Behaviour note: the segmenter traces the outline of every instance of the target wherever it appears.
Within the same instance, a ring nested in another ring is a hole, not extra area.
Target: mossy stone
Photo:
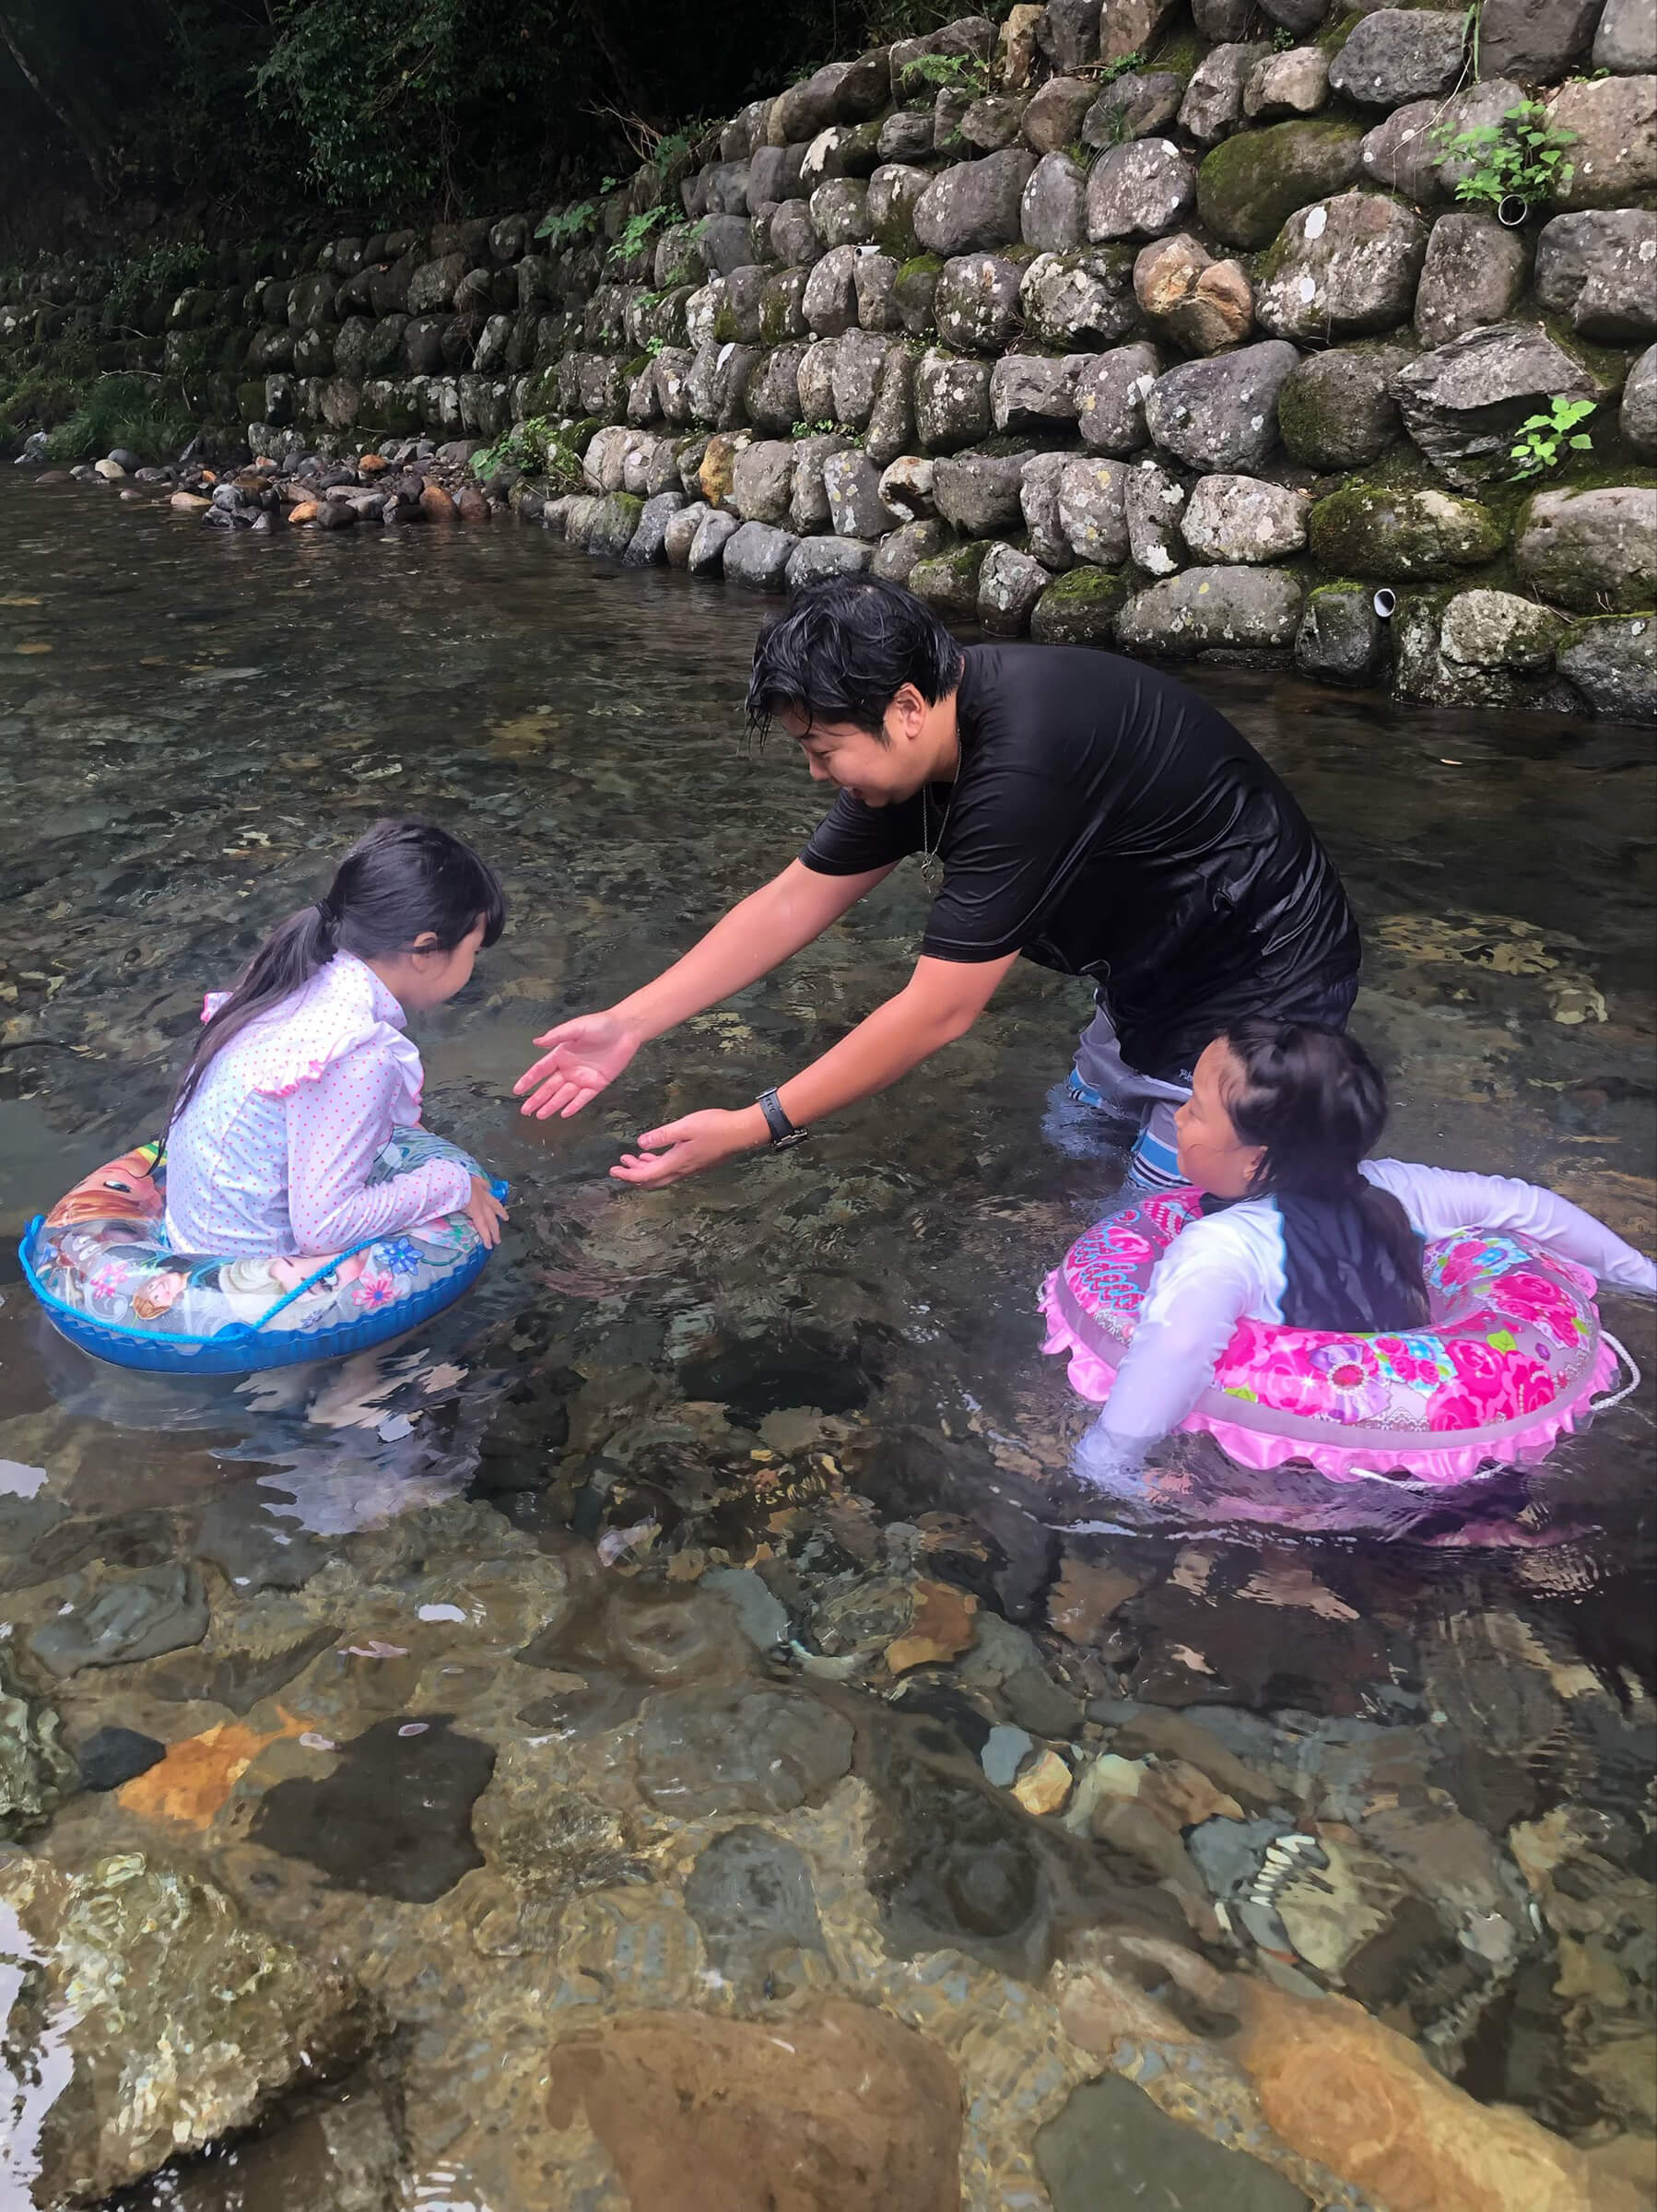
[[[1268,246],[1288,217],[1304,206],[1344,188],[1358,177],[1364,128],[1358,122],[1318,117],[1242,132],[1216,146],[1204,159],[1198,174],[1198,210],[1205,226],[1228,243],[1252,250]]]
[[[639,526],[644,503],[640,497],[619,491],[606,495],[600,502],[587,542],[588,551],[618,559],[626,550]]]
[[[1038,642],[1106,647],[1113,641],[1118,612],[1131,593],[1125,573],[1084,565],[1057,577],[1043,592],[1031,616],[1030,636]]]
[[[1460,569],[1491,560],[1503,549],[1507,535],[1502,524],[1477,502],[1435,489],[1400,490],[1360,480],[1314,504],[1308,522],[1310,551],[1320,566],[1344,573],[1392,581],[1423,582],[1449,579]]]
[[[975,539],[931,559],[918,562],[910,572],[909,588],[946,620],[970,621],[976,620],[979,576],[992,541]]]

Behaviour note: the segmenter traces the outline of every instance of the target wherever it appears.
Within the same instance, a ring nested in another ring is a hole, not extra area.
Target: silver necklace
[[[933,895],[941,888],[945,873],[940,850],[953,805],[954,784],[945,807],[936,842],[929,841],[930,823],[930,788],[923,785],[923,848],[921,865],[922,881]]]

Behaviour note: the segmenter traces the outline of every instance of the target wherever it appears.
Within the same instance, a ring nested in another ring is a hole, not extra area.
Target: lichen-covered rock
[[[828,456],[823,466],[823,481],[834,533],[840,536],[871,540],[884,534],[890,526],[890,520],[881,502],[881,471],[864,452],[848,448]]]
[[[1476,329],[1406,364],[1393,386],[1408,433],[1443,475],[1463,489],[1510,475],[1510,453],[1520,423],[1555,396],[1598,401],[1604,390],[1592,373],[1535,326],[1514,323]]]
[[[1248,335],[1253,323],[1252,289],[1243,266],[1234,260],[1216,261],[1193,239],[1182,233],[1143,248],[1134,266],[1134,292],[1147,319],[1188,354],[1207,355],[1237,344]]]
[[[1229,244],[1252,250],[1269,245],[1294,211],[1345,188],[1360,174],[1362,125],[1335,119],[1318,118],[1276,124],[1240,134],[1217,146],[1205,158],[1198,174],[1197,208],[1205,227]]]
[[[977,609],[980,624],[993,636],[1021,637],[1028,631],[1032,612],[1051,579],[1050,572],[1039,560],[1007,544],[992,544],[980,571]]]
[[[1171,140],[1147,137],[1111,148],[1099,157],[1089,173],[1087,194],[1087,236],[1095,244],[1136,236],[1154,238],[1165,233],[1181,219],[1195,201],[1196,171]]]
[[[1300,582],[1287,571],[1268,568],[1207,567],[1188,571],[1152,585],[1129,600],[1117,618],[1117,642],[1131,652],[1182,658],[1215,650],[1287,651],[1293,643],[1303,601]]]
[[[1657,720],[1657,619],[1647,614],[1624,620],[1600,620],[1578,625],[1564,632],[1556,653],[1556,666],[1588,700],[1597,714],[1649,724]]]
[[[1076,393],[1080,377],[1096,357],[1080,353],[1061,357],[1015,352],[1005,354],[993,367],[991,380],[992,418],[997,433],[1074,424],[1076,419]]]
[[[647,497],[640,511],[639,524],[623,556],[629,566],[652,566],[664,562],[667,528],[671,519],[686,506],[685,495],[679,490],[663,490]]]
[[[1076,139],[1083,119],[1095,101],[1097,88],[1087,80],[1062,75],[1052,77],[1030,99],[1022,115],[1022,133],[1027,144],[1040,157],[1058,150]]]
[[[1187,488],[1180,479],[1153,461],[1141,461],[1129,474],[1124,491],[1124,507],[1134,565],[1150,576],[1169,576],[1185,565],[1185,547],[1179,525],[1188,496]]]
[[[1314,113],[1325,104],[1328,96],[1329,59],[1319,47],[1306,46],[1271,54],[1255,64],[1243,88],[1243,112],[1250,118],[1264,117],[1268,120]]]
[[[1415,101],[1397,108],[1364,137],[1360,156],[1363,171],[1379,183],[1426,207],[1452,200],[1459,183],[1477,168],[1477,155],[1451,153],[1451,143],[1461,135],[1502,127],[1505,116],[1527,99],[1523,86],[1500,78],[1472,85],[1446,99]]]
[[[1139,310],[1132,289],[1133,254],[1128,248],[1108,247],[1070,253],[1046,253],[1038,255],[1023,273],[1019,299],[1026,335],[1036,343],[1068,350],[1089,350],[1126,336],[1139,323]]]
[[[1178,0],[1111,0],[1111,5],[1100,11],[1099,58],[1103,65],[1120,65],[1153,49],[1162,28],[1178,5]]]
[[[993,92],[973,100],[960,119],[960,135],[967,147],[977,153],[988,153],[1000,150],[1022,137],[1021,128],[1028,100],[1017,92]]]
[[[900,266],[892,295],[892,307],[903,330],[915,336],[930,331],[933,326],[933,303],[944,264],[937,255],[916,255]]]
[[[1561,215],[1545,225],[1536,245],[1535,285],[1538,300],[1552,312],[1565,314],[1586,338],[1625,344],[1649,338],[1657,329],[1657,212],[1631,207]]]
[[[793,461],[787,521],[789,527],[799,536],[830,529],[829,507],[823,479],[824,467],[830,455],[846,448],[850,441],[838,432],[812,434],[792,441]]]
[[[904,162],[887,162],[876,168],[868,181],[866,210],[873,241],[900,263],[916,253],[913,213],[930,181],[928,171]]]
[[[929,183],[915,205],[913,221],[916,239],[923,248],[946,257],[1019,241],[1022,194],[1034,166],[1034,156],[1025,147],[1009,147],[978,160],[960,163],[943,171]]]
[[[933,149],[934,118],[931,109],[899,109],[883,121],[877,143],[877,153],[882,163],[911,164],[929,158]]]
[[[871,566],[871,573],[888,581],[908,584],[917,564],[938,558],[948,546],[950,535],[946,525],[932,517],[903,524],[878,542]]]
[[[1653,56],[1653,39],[1649,0],[1606,0],[1594,32],[1592,57],[1593,67],[1616,75],[1636,75],[1651,71]],[[1583,12],[1592,15],[1591,0],[1584,0]]]
[[[1390,110],[1410,101],[1451,91],[1463,69],[1467,20],[1463,11],[1383,7],[1361,16],[1333,62],[1328,77],[1329,88],[1360,103]]]
[[[887,466],[880,478],[879,497],[886,512],[900,524],[931,518],[936,513],[933,491],[934,463],[929,458],[911,455],[899,457]]]
[[[1619,428],[1631,449],[1647,459],[1657,458],[1657,346],[1648,347],[1631,366],[1624,389],[1619,412]]]
[[[668,519],[664,533],[664,556],[667,565],[674,570],[682,571],[688,567],[691,548],[701,524],[713,511],[703,500],[688,501]]]
[[[758,323],[759,342],[768,348],[807,338],[812,330],[805,311],[805,292],[815,271],[793,267],[765,276],[759,288]]]
[[[1257,470],[1267,459],[1277,441],[1277,399],[1284,383],[1300,358],[1294,346],[1276,338],[1208,359],[1181,364],[1158,379],[1146,399],[1146,418],[1153,442],[1199,469],[1246,471]]]
[[[10,2016],[7,2043],[29,2077],[59,2083],[39,2126],[37,2196],[53,2204],[92,2202],[259,2120],[283,2091],[340,2071],[361,2055],[372,2026],[368,2003],[353,1982],[247,1924],[227,1894],[205,1880],[128,1853],[103,1859],[72,1877],[46,1862],[16,1854],[0,1865],[0,1901],[16,1913],[38,1959]]]
[[[411,315],[429,314],[446,309],[452,304],[457,288],[466,272],[465,256],[454,252],[417,266],[408,279],[406,308]],[[300,295],[312,279],[300,279],[296,288],[296,304],[302,318],[317,311],[311,305],[314,294]],[[330,299],[335,288],[329,286]]]
[[[1057,479],[1057,517],[1061,532],[1075,559],[1098,567],[1117,568],[1127,559],[1130,545],[1125,509],[1125,489],[1130,472],[1128,465],[1118,459],[1087,457],[1066,460]]]
[[[1244,89],[1255,67],[1273,53],[1270,45],[1229,41],[1212,47],[1193,74],[1185,88],[1177,116],[1182,128],[1201,145],[1212,145],[1233,132],[1242,121]]]
[[[1522,294],[1527,276],[1527,256],[1522,239],[1490,216],[1466,209],[1444,214],[1431,226],[1416,297],[1415,327],[1424,347],[1439,347],[1475,329],[1504,321]]]
[[[1479,53],[1481,67],[1487,74],[1506,74],[1533,82],[1556,78],[1564,74],[1569,64],[1585,52],[1593,34],[1597,8],[1596,0],[1484,0],[1479,23]],[[1650,68],[1650,37],[1647,33],[1647,59],[1639,65]]]
[[[913,403],[918,441],[928,453],[948,453],[978,442],[991,436],[990,364],[984,360],[960,357],[934,347],[921,357],[914,372]]]
[[[840,337],[820,339],[806,348],[802,359],[797,379],[797,386],[802,421],[809,423],[828,422],[834,420],[833,371],[841,343]]]
[[[1076,384],[1076,412],[1083,442],[1093,450],[1122,455],[1136,453],[1150,441],[1145,419],[1145,400],[1161,368],[1156,347],[1142,341],[1092,356]]]
[[[1515,535],[1515,561],[1522,578],[1545,597],[1577,612],[1634,613],[1651,608],[1657,597],[1657,490],[1639,487],[1610,487],[1578,490],[1563,489],[1538,491],[1528,503]]]
[[[1043,592],[1030,617],[1030,635],[1039,642],[1106,648],[1114,641],[1117,618],[1129,594],[1125,578],[1097,568],[1080,567],[1054,579]]]
[[[1022,518],[1019,494],[1023,462],[1022,455],[997,456],[978,452],[937,460],[934,472],[933,493],[938,513],[964,537],[980,538],[1017,530]]]
[[[1024,243],[1041,252],[1068,253],[1084,245],[1087,239],[1087,173],[1068,153],[1056,152],[1045,155],[1036,163],[1021,196],[1020,229]]]
[[[878,375],[864,439],[864,446],[871,459],[883,466],[917,442],[913,403],[914,359],[905,347],[897,345],[888,351]]]
[[[1440,621],[1440,649],[1447,659],[1463,665],[1533,674],[1546,671],[1553,664],[1555,645],[1566,619],[1553,610],[1518,594],[1493,589],[1474,589],[1455,594],[1447,605]]]
[[[1024,464],[1020,485],[1020,503],[1029,552],[1054,574],[1069,568],[1075,559],[1063,528],[1059,512],[1060,479],[1072,456],[1061,450],[1030,454]]]
[[[1322,342],[1387,330],[1411,315],[1427,245],[1427,227],[1416,214],[1380,195],[1351,191],[1291,215],[1268,256],[1255,299],[1255,316],[1263,327],[1280,336]]]
[[[1290,373],[1278,394],[1278,424],[1284,445],[1294,460],[1330,473],[1364,467],[1380,456],[1398,434],[1401,421],[1391,394],[1392,381],[1402,362],[1395,352],[1336,348],[1308,356]]]
[[[644,503],[639,496],[614,490],[605,495],[592,519],[585,541],[587,550],[591,553],[618,559],[625,555],[639,526]]]
[[[1250,477],[1216,473],[1200,477],[1192,491],[1180,523],[1186,545],[1198,560],[1216,564],[1270,562],[1302,548],[1306,542],[1306,519],[1311,502],[1310,495]]]
[[[783,576],[784,588],[791,594],[826,577],[860,573],[869,569],[875,549],[871,544],[835,535],[818,535],[800,539],[787,561]]]
[[[710,345],[698,349],[687,379],[687,390],[694,420],[713,426],[722,433],[734,431],[746,422],[746,395],[748,383],[763,358],[757,347],[734,344]]]
[[[870,420],[886,359],[893,349],[891,341],[881,335],[854,330],[845,333],[837,345],[830,375],[831,411],[835,421],[861,431]]]
[[[819,337],[835,336],[857,325],[858,318],[856,284],[857,248],[843,243],[828,250],[805,276],[799,288],[800,318],[793,326],[770,327],[761,324],[761,334],[773,342],[804,335],[808,330]],[[798,284],[798,272],[789,272],[771,281],[778,289]]]
[[[774,592],[783,590],[788,562],[799,542],[791,532],[759,522],[744,522],[723,547],[723,573],[727,580],[751,588]]]
[[[710,507],[699,524],[687,549],[686,566],[692,575],[718,574],[723,568],[724,550],[729,541],[742,525],[734,513],[726,509]]]
[[[1101,149],[1161,132],[1180,120],[1188,88],[1184,76],[1165,71],[1146,73],[1133,72],[1106,86],[1083,123],[1081,135],[1084,145]]]
[[[866,333],[889,333],[901,327],[894,296],[900,265],[894,257],[868,245],[857,249],[854,274],[857,323]]]
[[[782,346],[761,356],[748,378],[743,395],[749,419],[757,429],[785,435],[801,418],[797,381],[805,348],[798,346]]]
[[[787,441],[765,440],[751,444],[735,455],[731,502],[741,520],[781,524],[788,518],[795,458],[793,446]]]
[[[968,622],[976,620],[978,577],[989,549],[988,540],[977,539],[912,563],[907,580],[909,588],[946,621]],[[909,526],[916,531],[943,526],[922,524]]]
[[[1309,537],[1314,559],[1338,574],[1401,582],[1433,581],[1452,577],[1458,567],[1476,566],[1495,558],[1506,540],[1501,525],[1483,506],[1434,489],[1399,489],[1359,482],[1346,486],[1313,505],[1309,521]]]
[[[840,245],[853,245],[868,240],[873,235],[868,207],[868,188],[865,182],[846,176],[828,180],[813,190],[808,204],[811,221],[826,252]]]
[[[1295,640],[1296,668],[1315,681],[1361,688],[1376,682],[1385,664],[1387,645],[1386,627],[1374,609],[1372,589],[1367,585],[1339,582],[1315,587],[1308,595]]]
[[[1001,255],[987,253],[957,256],[946,262],[934,299],[934,315],[940,337],[946,345],[964,352],[997,353],[1005,346],[1018,326],[1021,270],[1016,263]]]
[[[1037,31],[1038,48],[1057,72],[1068,72],[1099,59],[1100,9],[1089,0],[1051,0]]]
[[[1547,121],[1554,130],[1573,134],[1567,153],[1570,174],[1556,187],[1552,205],[1562,210],[1626,206],[1657,189],[1657,74],[1569,81],[1546,99]]]

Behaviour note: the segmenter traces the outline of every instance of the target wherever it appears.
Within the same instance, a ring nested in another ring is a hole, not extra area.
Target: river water
[[[1121,2120],[1066,2100],[1091,2061],[1056,2026],[1053,1961],[1133,1929],[1301,1996],[1342,1987],[1469,2089],[1591,2147],[1651,2136],[1652,1392],[1649,1382],[1536,1474],[1369,1530],[1304,1486],[1234,1482],[1208,1445],[1176,1446],[1154,1497],[1104,1513],[1060,1473],[1080,1411],[1040,1347],[1033,1289],[1121,1173],[1053,1100],[1085,1004],[1063,978],[1016,972],[970,1038],[788,1156],[755,1158],[652,1196],[605,1180],[635,1132],[697,1105],[742,1103],[829,1042],[908,972],[925,894],[907,870],[787,970],[652,1047],[576,1123],[525,1124],[508,1097],[538,1028],[637,986],[800,844],[822,805],[787,746],[744,747],[742,682],[760,604],[661,573],[625,573],[511,524],[464,533],[221,535],[81,486],[6,484],[0,492],[0,1218],[7,1241],[76,1178],[156,1128],[200,1003],[376,816],[425,813],[465,834],[502,874],[513,917],[464,995],[421,1024],[429,1118],[512,1181],[511,1231],[476,1293],[419,1340],[346,1369],[239,1387],[125,1377],[62,1346],[0,1262],[0,1654],[79,1754],[101,1729],[131,1729],[170,1755],[117,1790],[73,1791],[25,1846],[70,1869],[119,1851],[210,1878],[257,1924],[361,1978],[385,2029],[364,2069],[123,2202],[226,2212],[293,2205],[486,2212],[674,2212],[598,2106],[547,2102],[560,2039],[621,2014],[763,2018],[840,1993],[919,2025],[965,2084],[964,2203],[1081,2212],[1066,2147]],[[1653,1241],[1651,738],[1616,725],[1409,712],[1239,669],[1196,677],[1295,788],[1346,873],[1369,944],[1357,1025],[1392,1072],[1398,1154],[1551,1182],[1650,1249]],[[1079,1767],[1112,1746],[1194,1791],[1169,1859],[1028,1815],[981,1767],[993,1724],[1022,1727]],[[124,1576],[211,1616],[149,1658],[49,1675],[28,1639]],[[1263,1949],[1240,1908],[1267,1842],[1307,1832],[1328,1864],[1281,1883]],[[1369,2203],[1272,2142],[1287,2203]],[[0,2204],[26,2206],[37,2123],[19,2106]],[[1252,1809],[1198,1773],[1205,1749],[1265,1778]],[[896,1676],[881,1654],[917,1608],[935,1660]],[[1605,1317],[1650,1373],[1651,1317],[1614,1296]]]

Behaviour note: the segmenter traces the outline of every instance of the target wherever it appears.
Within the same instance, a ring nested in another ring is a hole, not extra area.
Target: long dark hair
[[[170,1126],[190,1103],[212,1058],[259,1016],[298,990],[341,949],[366,959],[407,949],[424,934],[434,938],[433,949],[450,951],[462,943],[482,917],[485,946],[495,944],[505,924],[507,902],[496,876],[469,847],[442,829],[416,818],[374,824],[345,854],[325,897],[291,915],[265,940],[227,998],[204,1027],[179,1085],[169,1118]]]
[[[1369,1232],[1385,1251],[1412,1306],[1411,1325],[1425,1325],[1430,1313],[1416,1235],[1400,1203],[1360,1175],[1359,1164],[1376,1146],[1388,1116],[1385,1079],[1363,1047],[1348,1034],[1322,1025],[1252,1018],[1235,1022],[1222,1035],[1242,1071],[1242,1085],[1225,1101],[1235,1131],[1245,1143],[1264,1148],[1251,1182],[1251,1194],[1276,1194],[1349,1202],[1357,1209]]]

